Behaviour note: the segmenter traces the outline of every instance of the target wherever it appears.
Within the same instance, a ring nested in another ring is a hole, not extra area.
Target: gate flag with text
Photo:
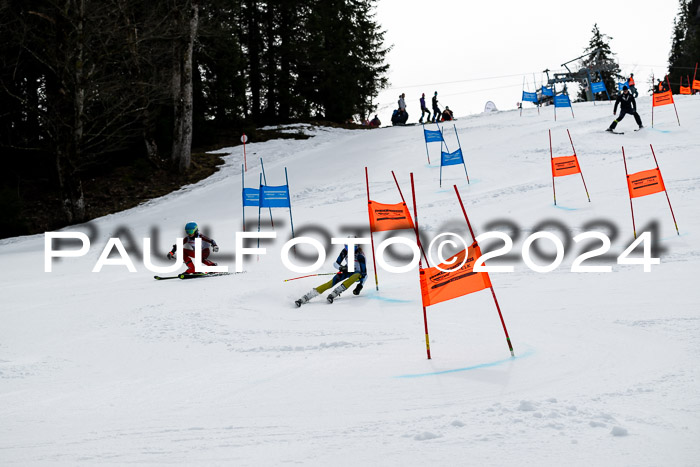
[[[427,358],[431,360],[430,345],[426,308],[444,302],[486,289],[490,289],[505,335],[511,356],[514,356],[514,352],[495,292],[488,273],[483,271],[474,271],[475,266],[482,255],[477,241],[456,185],[453,185],[460,206],[464,216],[473,241],[471,245],[446,260],[438,266],[432,267],[426,262],[425,269],[419,256],[419,284],[421,292]],[[418,226],[417,205],[413,173],[410,173],[414,208],[416,243],[422,249]]]
[[[652,98],[653,96],[652,105],[652,129],[654,125],[654,108],[671,104],[675,107],[674,108],[677,118],[680,127],[680,121],[678,115],[677,109],[674,101],[668,76],[665,77],[668,87],[668,91],[662,92],[654,92]],[[652,76],[652,80],[654,79]]]
[[[422,302],[425,307],[429,306],[486,289],[492,286],[488,273],[473,271],[475,260],[482,256],[479,246],[475,243],[468,248],[454,255],[438,266],[430,268],[420,269],[420,279]],[[453,271],[449,268],[464,263],[461,267]]]
[[[554,110],[555,122],[557,118],[556,108],[561,108],[567,108],[565,107],[571,108],[572,118],[576,118],[574,116],[573,110],[569,96],[566,94],[554,95]]]
[[[688,82],[687,86],[683,86],[683,79],[681,76],[681,83],[680,87],[679,94],[684,95],[691,95],[692,93],[691,85],[689,76],[686,76],[687,84]]]
[[[378,285],[378,277],[376,263],[373,234],[375,232],[400,230],[409,229],[415,230],[415,225],[395,175],[392,170],[392,175],[402,200],[400,203],[390,204],[379,203],[370,199],[368,168],[365,167],[368,210],[372,254],[375,277],[375,282],[376,290],[379,290]]]
[[[656,169],[650,169],[630,174],[628,173],[624,147],[622,147],[623,160],[624,164],[631,209],[633,228],[635,238],[637,237],[632,198],[636,198],[663,192],[665,193],[673,219],[677,234],[680,235],[676,220],[672,208],[671,204],[652,145],[650,143],[650,148],[656,165]]]
[[[294,233],[292,211],[287,169],[285,166],[285,185],[272,186],[263,184],[262,173],[260,177],[259,200],[258,209],[259,207],[258,224],[258,233],[260,230],[260,213],[262,208],[267,208],[271,210],[273,208],[288,208],[290,215],[290,223],[292,238],[294,238]],[[258,240],[258,247],[259,245],[259,238]]]
[[[428,164],[430,164],[430,160],[428,147],[428,143],[433,142],[441,142],[441,152],[443,144],[447,147],[444,139],[443,132],[438,123],[436,123],[438,130],[427,130],[423,124],[423,131],[426,149]]]
[[[442,180],[442,170],[443,166],[446,166],[462,164],[464,166],[466,177],[468,184],[470,183],[466,166],[458,134],[456,129],[456,125],[453,124],[454,129],[458,144],[458,149],[453,152],[449,152],[441,151],[440,176],[440,187]]]
[[[581,174],[581,178],[589,201],[590,203],[590,198],[578,160],[576,152],[569,130],[567,128],[567,133],[572,147],[573,155],[570,156],[554,157],[552,143],[551,130],[549,130],[549,134],[550,154],[551,162],[552,182],[554,198],[554,204],[557,205],[556,197],[555,182],[555,178],[574,174]]]

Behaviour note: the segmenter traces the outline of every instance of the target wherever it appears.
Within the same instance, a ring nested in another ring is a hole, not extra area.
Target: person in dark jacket
[[[381,121],[379,119],[377,115],[375,115],[373,119],[369,122],[369,126],[372,127],[378,127],[381,125]]]
[[[349,247],[346,244],[335,261],[334,266],[338,271],[331,280],[313,289],[299,299],[295,301],[297,307],[307,303],[313,298],[325,292],[335,285],[341,283],[327,296],[327,301],[331,303],[354,283],[359,283],[353,290],[353,295],[359,295],[362,289],[367,276],[366,258],[363,251],[360,246],[354,246],[354,272],[348,272],[348,262],[353,260],[348,251]]]
[[[454,120],[453,112],[449,109],[449,106],[446,106],[446,107],[442,114],[442,120],[445,121],[449,121]]]
[[[432,103],[433,113],[432,122],[434,122],[439,121],[441,114],[441,112],[438,106],[437,91],[436,91],[432,99]]]
[[[617,113],[618,104],[621,108],[619,117],[613,121],[607,131],[613,132],[619,122],[624,118],[627,113],[633,116],[640,129],[643,128],[642,122],[640,117],[636,110],[636,102],[633,96],[631,95],[627,86],[623,86],[623,93],[617,97],[614,107],[613,114]]]
[[[425,93],[422,93],[422,97],[420,98],[421,114],[421,118],[419,119],[419,123],[423,124],[423,117],[426,112],[428,115],[428,120],[426,121],[430,122],[431,118],[430,119],[431,114],[430,110],[426,107],[425,98]]]

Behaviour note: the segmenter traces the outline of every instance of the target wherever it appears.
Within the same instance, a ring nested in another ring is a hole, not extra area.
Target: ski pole
[[[329,275],[335,275],[339,273],[321,273],[319,274],[314,274],[297,277],[288,279],[285,279],[284,282],[300,279],[310,277],[320,276]]]

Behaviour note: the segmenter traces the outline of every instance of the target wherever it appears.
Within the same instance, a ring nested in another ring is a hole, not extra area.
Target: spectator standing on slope
[[[428,115],[428,120],[426,121],[430,122],[431,118],[430,119],[431,114],[430,110],[426,107],[425,98],[425,93],[422,93],[422,97],[420,99],[421,113],[421,117],[419,121],[419,123],[423,124],[423,117],[426,112]]]
[[[630,92],[635,99],[638,97],[638,92],[635,85],[634,74],[630,72],[630,76],[628,80],[628,84],[630,91]]]
[[[435,91],[432,101],[433,114],[432,121],[433,122],[439,121],[440,116],[441,112],[438,106],[438,101],[437,97],[438,93],[439,92]]]

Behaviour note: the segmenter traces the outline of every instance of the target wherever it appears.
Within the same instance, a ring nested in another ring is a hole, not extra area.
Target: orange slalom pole
[[[675,100],[673,100],[674,110],[676,114],[678,123],[680,127],[680,123],[678,115],[677,110],[675,103]],[[667,74],[666,76],[666,80],[668,85],[668,89],[671,90],[670,82]]]
[[[630,192],[629,191],[629,176],[627,168],[625,155],[624,150],[624,146],[622,146],[623,162],[624,162],[626,177],[626,181],[628,185],[628,192],[630,199],[631,212],[632,216],[634,238],[637,239],[635,222],[633,208],[632,196]]]
[[[395,181],[395,183],[402,199],[402,203],[406,204],[402,191],[399,185],[396,177],[394,171],[391,171],[392,175]],[[419,243],[418,245],[422,253],[424,258],[425,258],[426,264],[429,267],[428,259],[422,246],[423,245]],[[417,215],[415,211],[415,205],[414,207],[414,218],[418,216]],[[417,226],[414,222],[414,227],[417,232]]]
[[[586,186],[584,177],[583,176],[580,164],[579,164],[576,152],[569,130],[567,128],[567,133],[569,137],[572,147],[573,152],[574,150],[574,155],[576,158],[577,165],[579,166],[579,172],[581,175],[582,180],[588,199],[589,203],[590,202],[590,198],[589,193]]]
[[[495,292],[492,285],[488,288],[490,288],[498,313],[506,337],[507,343],[511,354],[514,358],[514,352],[512,344],[505,324],[499,304],[496,297]],[[475,244],[477,244],[474,232],[470,223],[460,195],[456,185],[453,185],[455,191],[469,229]]]
[[[664,183],[664,192],[666,195],[667,199],[671,212],[677,232],[678,235],[680,235],[676,220],[671,204],[669,196]],[[663,184],[663,179],[653,148],[653,147],[650,143],[650,146],[656,165],[660,178]]]
[[[549,133],[550,155],[550,167],[552,171],[552,185],[553,187],[554,205],[558,204],[556,202],[555,181],[554,173],[553,172],[553,152],[551,138],[551,130],[550,128]]]
[[[413,174],[411,171],[410,176],[411,184],[413,201],[414,209],[414,215],[416,219],[414,221],[416,237],[416,241],[419,247],[422,249],[419,236],[418,223],[417,217],[415,189],[414,184]],[[423,307],[424,328],[426,345],[427,358],[431,359],[427,318],[427,314],[425,305],[423,304],[422,309]],[[423,274],[422,269],[422,262],[419,256],[419,274]]]
[[[368,207],[368,214],[370,222],[370,231],[372,254],[375,279],[376,290],[378,291],[378,278],[376,264],[375,249],[374,251],[373,233],[371,227],[371,203],[369,191],[368,174],[368,170],[365,166],[366,182],[367,191]]]

